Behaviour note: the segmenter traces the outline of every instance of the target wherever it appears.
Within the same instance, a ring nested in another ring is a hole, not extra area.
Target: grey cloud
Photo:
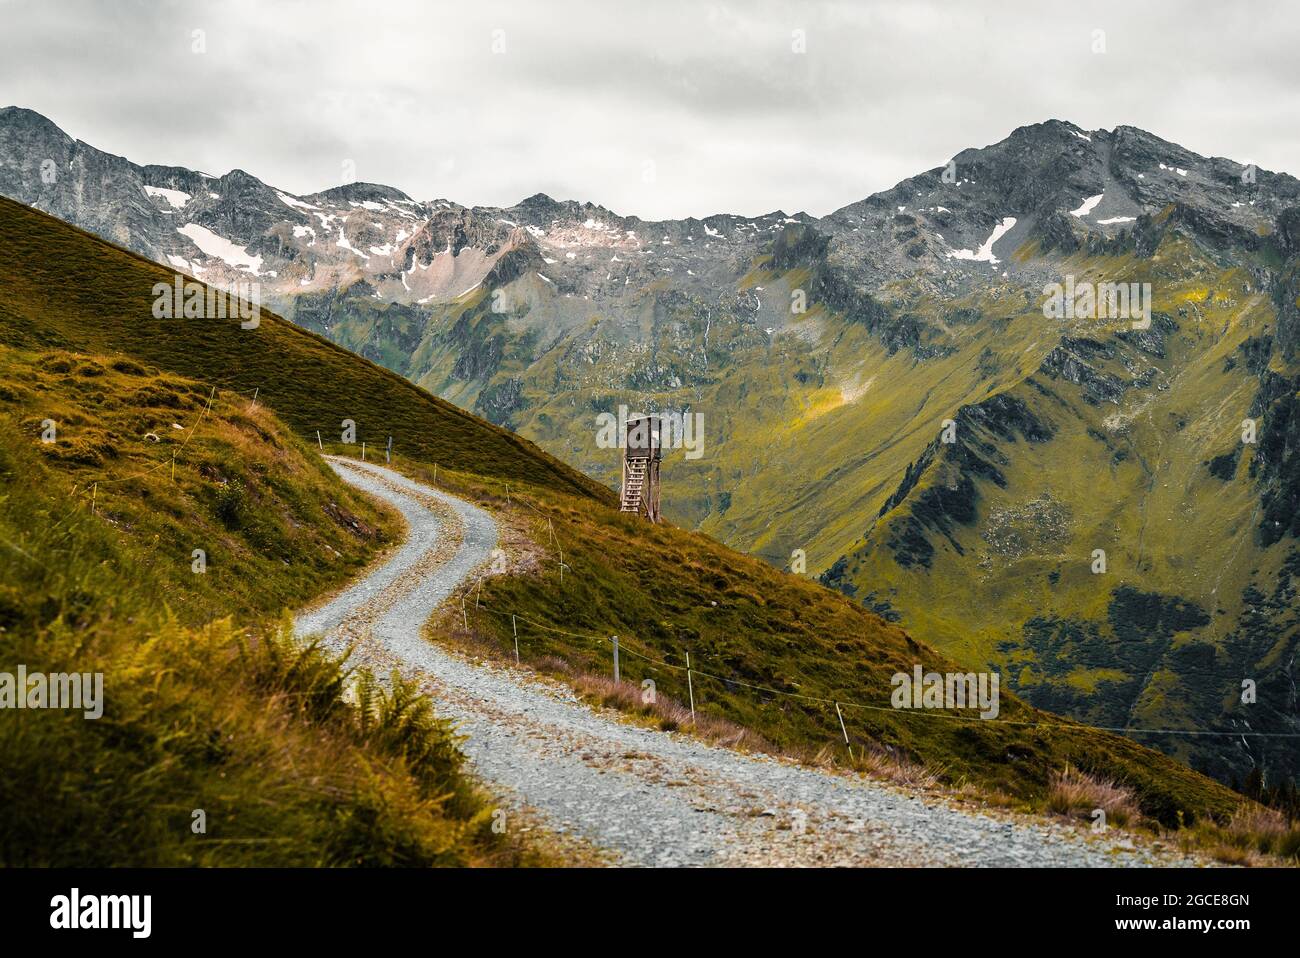
[[[1035,2],[737,2],[574,0],[370,4],[340,0],[278,3],[37,1],[0,3],[0,100],[40,110],[74,136],[139,162],[186,165],[219,174],[238,166],[290,192],[308,193],[337,184],[343,160],[354,160],[359,177],[396,186],[417,198],[448,197],[467,204],[510,204],[538,190],[650,218],[799,209],[822,215],[972,147],[998,141],[1017,126],[1057,116],[1090,128],[1135,124],[1196,151],[1292,170],[1300,135],[1300,78],[1290,64],[1300,39],[1300,18],[1283,3],[1239,4],[1108,1],[1082,7]],[[206,30],[207,53],[190,52],[193,29]],[[807,53],[791,51],[792,30],[805,31]],[[1106,53],[1091,52],[1094,29],[1106,31]],[[506,53],[492,53],[494,30],[504,31]],[[647,161],[655,165],[653,183],[642,177]]]

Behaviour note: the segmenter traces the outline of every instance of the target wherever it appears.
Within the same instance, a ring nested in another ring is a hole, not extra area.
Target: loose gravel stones
[[[562,684],[513,667],[479,663],[433,645],[421,636],[424,624],[461,584],[486,562],[497,542],[497,524],[483,509],[374,465],[331,457],[331,465],[345,481],[395,506],[407,521],[408,539],[390,558],[333,599],[297,618],[299,634],[323,633],[331,648],[353,647],[355,658],[382,676],[394,669],[422,684],[444,715],[457,721],[474,770],[507,809],[526,808],[555,831],[575,834],[612,853],[621,863],[646,866],[805,865],[984,866],[1125,866],[1196,864],[1168,849],[1150,847],[1118,832],[1095,837],[1063,822],[968,809],[931,794],[912,794],[896,786],[709,745],[684,734],[662,732],[625,722],[615,711],[590,709]]]

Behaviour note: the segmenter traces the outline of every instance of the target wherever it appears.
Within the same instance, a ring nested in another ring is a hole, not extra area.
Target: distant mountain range
[[[1149,731],[1300,733],[1294,662],[1300,639],[1300,270],[1300,181],[1221,158],[1204,158],[1134,127],[1089,131],[1056,119],[1025,128],[824,217],[782,213],[652,222],[538,194],[508,208],[465,207],[445,199],[418,201],[393,188],[358,182],[295,197],[238,170],[219,177],[179,168],[137,165],[70,138],[39,113],[0,109],[0,192],[211,284],[257,279],[271,309],[524,436],[604,482],[617,482],[617,455],[597,444],[597,414],[619,408],[701,413],[705,445],[699,459],[673,451],[664,467],[665,514],[781,567],[818,576],[970,666],[994,665],[1029,702],[1135,735],[1228,782],[1261,767],[1272,780],[1300,772],[1297,740],[1249,735],[1156,734]],[[1050,284],[1090,291],[1121,283],[1134,294],[1122,316],[1044,310]]]

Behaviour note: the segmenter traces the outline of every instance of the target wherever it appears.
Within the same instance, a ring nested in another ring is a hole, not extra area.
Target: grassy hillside
[[[270,410],[234,393],[215,396],[209,386],[123,357],[92,356],[56,350],[35,352],[0,346],[0,415],[39,453],[40,475],[57,484],[59,496],[32,521],[60,528],[79,512],[90,509],[112,538],[115,555],[126,562],[121,575],[137,577],[131,585],[153,587],[158,599],[184,626],[196,626],[230,615],[244,622],[278,612],[344,582],[400,534],[400,521],[337,482],[330,469],[284,429]],[[41,441],[45,422],[53,423],[52,442]],[[201,573],[195,573],[195,549],[203,552]]]
[[[921,663],[927,671],[960,671],[956,664],[840,594],[737,553],[698,534],[668,526],[655,526],[554,493],[514,495],[510,504],[491,487],[441,473],[441,485],[476,496],[505,512],[530,541],[531,573],[489,577],[467,594],[471,634],[513,654],[512,612],[519,630],[521,655],[540,665],[557,658],[580,670],[609,675],[613,666],[610,645],[590,637],[619,635],[623,645],[622,672],[625,682],[655,681],[658,694],[688,702],[684,654],[691,654],[695,697],[701,713],[743,725],[782,749],[810,754],[826,748],[847,759],[835,705],[810,699],[839,700],[856,756],[866,751],[924,765],[950,784],[966,783],[1033,802],[1046,795],[1052,775],[1070,765],[1133,787],[1144,813],[1169,825],[1229,814],[1241,801],[1228,789],[1128,739],[1072,723],[1031,707],[1003,689],[998,719],[981,721],[971,709],[947,714],[890,708],[891,676]],[[434,629],[462,631],[458,607]],[[404,462],[413,475],[431,481],[428,471]],[[561,582],[558,564],[561,550],[566,568]]]
[[[911,452],[904,475],[826,579],[859,599],[892,610],[912,633],[968,663],[996,663],[1034,704],[1096,724],[1144,729],[1292,731],[1293,698],[1287,673],[1300,623],[1293,600],[1300,550],[1263,522],[1260,443],[1242,441],[1242,420],[1253,419],[1261,436],[1276,412],[1256,400],[1265,367],[1285,376],[1285,362],[1266,348],[1275,306],[1247,270],[1215,264],[1186,237],[1171,232],[1150,259],[1077,254],[1060,265],[1064,272],[1150,282],[1155,294],[1152,329],[1137,335],[1120,324],[1079,321],[1053,338],[1053,351],[988,399],[973,398],[956,412],[957,442],[941,445],[935,429],[925,448]],[[1228,782],[1260,766],[1273,781],[1296,774],[1294,740],[1247,739],[1244,750],[1233,738],[1140,732],[1141,739]],[[1259,686],[1258,702],[1240,701],[1245,678]],[[1094,550],[1105,550],[1105,571],[1095,569]]]
[[[342,420],[356,422],[356,441],[383,448],[391,435],[396,449],[423,460],[481,474],[528,482],[612,503],[614,494],[523,440],[430,395],[409,382],[267,312],[256,329],[242,330],[237,320],[156,319],[152,314],[154,284],[173,282],[175,273],[25,206],[0,197],[0,343],[32,349],[58,348],[105,354],[120,353],[225,390],[254,394],[302,437],[340,438]]]
[[[525,854],[490,830],[490,808],[463,775],[454,736],[407,687],[386,695],[364,676],[351,700],[340,663],[314,649],[302,649],[273,625],[280,612],[342,582],[396,538],[401,520],[349,491],[268,411],[239,398],[210,401],[210,386],[124,358],[0,347],[0,660],[7,671],[103,673],[103,716],[89,721],[79,712],[53,709],[5,710],[0,727],[0,865],[334,865],[519,863]],[[41,441],[46,419],[56,422],[55,442]],[[193,549],[206,552],[206,569],[197,572]]]

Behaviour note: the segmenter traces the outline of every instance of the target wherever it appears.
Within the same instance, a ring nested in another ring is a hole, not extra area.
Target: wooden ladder
[[[643,492],[646,475],[647,461],[642,459],[627,460],[625,481],[621,494],[620,511],[626,513],[635,513],[639,514],[642,510]]]

